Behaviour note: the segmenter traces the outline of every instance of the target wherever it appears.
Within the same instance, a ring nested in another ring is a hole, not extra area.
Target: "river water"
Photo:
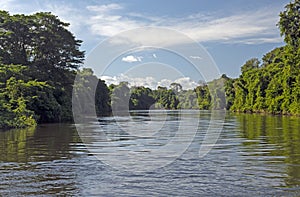
[[[264,115],[226,113],[224,116],[213,116],[213,112],[205,111],[172,111],[156,112],[149,113],[143,112],[133,112],[130,117],[123,116],[117,117],[104,117],[87,125],[81,125],[79,135],[75,126],[71,124],[50,124],[40,125],[34,129],[13,130],[0,133],[0,196],[45,196],[60,195],[83,196],[228,196],[300,196],[300,118]]]

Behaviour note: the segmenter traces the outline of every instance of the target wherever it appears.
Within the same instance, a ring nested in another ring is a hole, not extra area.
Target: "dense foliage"
[[[141,86],[137,87],[131,87],[130,89],[128,82],[122,82],[117,85],[109,85],[111,102],[111,107],[114,112],[128,110],[137,110],[160,109],[169,109],[173,110],[180,109],[225,109],[225,91],[222,92],[223,84],[223,78],[212,82],[207,85],[197,87],[196,89],[190,90],[184,90],[177,87],[181,87],[181,85],[177,83],[170,84],[170,87],[163,87],[159,86],[157,89],[153,90],[149,88]],[[210,86],[211,90],[215,90],[213,94],[210,93],[208,86]],[[217,102],[211,102],[214,98]]]
[[[144,99],[144,96],[133,96],[133,105],[132,109],[141,109],[148,108],[154,102],[167,109],[227,109],[240,112],[258,112],[278,114],[300,114],[300,16],[300,0],[295,0],[287,5],[285,11],[280,13],[280,20],[278,24],[281,34],[284,38],[286,45],[275,49],[264,55],[261,62],[256,58],[248,60],[241,68],[241,74],[239,78],[235,79],[231,79],[224,75],[220,78],[191,90],[182,90],[180,84],[172,83],[169,90],[165,87],[160,87],[156,90],[145,90],[145,95],[154,99]],[[143,87],[138,87],[139,91],[143,90]],[[159,106],[155,104],[156,108]],[[143,105],[138,103],[144,103]]]
[[[26,104],[30,99],[27,95],[27,91],[34,91],[37,87],[42,89],[46,84],[22,78],[22,72],[25,68],[21,66],[9,65],[5,65],[7,66],[0,65],[0,74],[1,78],[0,85],[0,114],[1,112],[0,121],[0,128],[5,128],[26,127],[31,125],[35,125],[34,115],[33,111],[26,108]]]
[[[287,5],[285,11],[280,14],[279,28],[285,39],[286,45],[275,49],[263,56],[262,63],[261,63],[256,59],[251,59],[244,64],[241,69],[242,73],[240,77],[234,81],[234,101],[231,108],[233,111],[252,112],[262,112],[286,114],[300,114],[300,50],[299,46],[300,40],[300,0],[295,0]]]
[[[88,68],[84,68],[77,72],[76,81],[73,88],[73,93],[72,98],[74,102],[72,103],[77,104],[73,106],[73,112],[79,115],[82,114],[93,115],[94,112],[99,116],[103,115],[107,115],[111,113],[110,98],[110,92],[104,81],[97,78],[93,73],[92,69]]]
[[[81,41],[75,39],[73,35],[66,29],[69,24],[61,22],[57,17],[49,13],[38,13],[31,15],[11,15],[5,11],[0,11],[0,51],[1,73],[0,81],[1,85],[1,94],[0,96],[1,104],[0,128],[23,127],[33,125],[37,122],[55,122],[72,120],[71,105],[72,86],[76,72],[83,59],[84,54],[79,48]]]
[[[285,7],[285,11],[281,12],[278,26],[287,45],[275,49],[264,55],[261,61],[255,58],[248,60],[241,68],[241,75],[236,79],[231,79],[224,75],[219,78],[199,86],[192,90],[183,90],[181,84],[173,83],[168,87],[159,87],[154,90],[144,87],[130,87],[126,81],[119,84],[107,86],[104,81],[98,79],[91,69],[79,69],[84,57],[84,52],[79,50],[81,41],[76,39],[67,29],[69,24],[61,22],[58,18],[50,13],[38,13],[31,15],[11,15],[5,11],[0,11],[0,128],[6,128],[25,127],[34,125],[38,122],[56,122],[72,120],[72,92],[74,87],[73,99],[79,99],[79,94],[84,95],[84,101],[78,105],[75,111],[81,112],[85,110],[89,112],[96,111],[97,115],[106,115],[116,111],[159,109],[224,109],[241,112],[259,112],[279,114],[300,114],[300,0],[294,0]],[[75,87],[72,86],[77,73],[79,81]]]

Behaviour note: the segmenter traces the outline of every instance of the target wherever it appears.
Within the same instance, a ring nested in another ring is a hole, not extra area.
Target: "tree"
[[[194,90],[181,90],[177,95],[179,102],[178,108],[183,109],[198,109],[199,107],[198,103],[197,102],[197,96],[195,88]]]
[[[225,88],[226,104],[226,109],[229,110],[233,104],[234,103],[235,95],[234,86],[235,80],[230,78],[226,76],[226,78],[224,77],[222,78],[226,79],[225,84]]]
[[[165,87],[160,87],[160,86],[157,88],[158,89],[153,91],[153,95],[155,99],[156,103],[156,107],[159,108],[162,106],[163,107],[166,109],[178,109],[179,102],[178,98],[174,92],[173,90],[169,90]]]
[[[140,87],[135,87],[130,90],[130,110],[149,110],[151,106],[155,103],[155,99],[154,99],[152,90],[150,88]]]
[[[300,31],[300,0],[295,0],[286,5],[285,7],[285,11],[281,12],[280,15],[280,20],[278,24],[282,37],[283,36],[286,43],[291,45],[295,47],[299,47]]]
[[[259,61],[257,58],[253,58],[249,60],[241,67],[241,70],[242,74],[248,71],[259,67],[260,62]]]
[[[128,82],[120,82],[119,85],[115,86],[112,90],[111,95],[111,105],[113,112],[118,113],[118,112],[122,113],[128,111],[130,111],[129,110],[130,90]]]
[[[91,112],[96,112],[97,116],[109,115],[111,113],[110,98],[110,94],[109,90],[104,81],[97,78],[94,74],[92,69],[88,68],[84,68],[78,71],[75,86],[74,84],[73,98],[76,102],[77,106],[73,106],[74,113],[85,115],[95,115]]]
[[[211,96],[209,90],[208,85],[203,85],[205,86],[200,86],[196,87],[195,91],[196,91],[199,108],[200,109],[202,110],[206,110],[211,109]]]
[[[105,85],[105,81],[98,79],[98,82],[95,95],[95,102],[96,112],[98,116],[108,115],[111,114],[111,103],[110,92],[106,84]]]
[[[61,22],[58,18],[50,13],[43,12],[30,15],[11,15],[7,12],[1,10],[0,15],[0,55],[4,64],[19,64],[27,66],[31,68],[30,71],[34,71],[33,76],[52,81],[57,80],[62,83],[65,79],[60,78],[60,73],[55,73],[58,71],[70,70],[77,69],[82,62],[84,56],[84,52],[80,51],[79,48],[82,41],[78,40],[66,29],[69,25],[68,23]]]
[[[299,114],[299,92],[300,60],[299,40],[300,36],[300,0],[295,0],[288,4],[285,11],[280,13],[280,20],[278,24],[282,35],[285,39],[286,45],[275,49],[268,53],[262,58],[263,62],[260,67],[258,59],[252,59],[246,62],[241,68],[242,74],[236,81],[234,85],[235,98],[232,107],[229,109],[236,111],[263,112],[286,114]]]
[[[58,17],[46,12],[37,13],[32,15],[11,15],[5,11],[0,11],[0,60],[5,65],[16,64],[24,66],[27,68],[22,74],[34,80],[41,82],[48,82],[49,88],[42,93],[38,94],[36,100],[28,105],[35,113],[37,117],[41,118],[37,121],[46,122],[54,122],[72,120],[72,105],[71,100],[72,90],[72,86],[77,70],[83,61],[84,53],[78,49],[82,41],[76,40],[72,33],[67,30],[68,24],[59,20]]]
[[[182,91],[182,85],[178,83],[173,82],[173,83],[170,84],[170,90],[171,88],[174,92],[175,90],[175,93],[177,93],[181,91]]]
[[[39,82],[32,80],[22,74],[26,68],[26,67],[18,65],[0,65],[0,110],[1,114],[0,119],[0,128],[4,129],[13,128],[21,128],[31,126],[35,126],[37,117],[32,109],[30,109],[30,105],[32,104],[32,100],[35,99],[40,92],[45,92],[45,89],[49,86],[44,82]]]

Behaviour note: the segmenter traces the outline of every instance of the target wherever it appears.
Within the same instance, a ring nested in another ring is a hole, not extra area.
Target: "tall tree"
[[[78,114],[85,115],[95,115],[90,113],[95,111],[98,116],[107,115],[111,113],[110,100],[109,90],[104,81],[97,78],[93,73],[92,69],[88,68],[84,68],[77,72],[77,77],[75,85],[74,84],[73,99],[77,105],[73,107],[73,112]]]
[[[299,47],[300,33],[300,0],[294,0],[287,5],[285,6],[286,10],[280,13],[280,20],[278,24],[281,32],[281,35],[284,36],[285,41],[287,44],[291,44],[292,46]]]
[[[66,80],[61,78],[59,71],[73,70],[78,68],[82,62],[84,56],[84,52],[80,51],[79,48],[82,41],[76,40],[72,33],[67,30],[69,24],[61,21],[55,16],[50,13],[38,13],[31,15],[9,15],[9,13],[5,11],[0,11],[0,53],[1,59],[4,64],[18,64],[25,65],[30,67],[30,71],[33,76],[43,80],[57,81],[62,82]]]
[[[72,86],[76,72],[83,60],[84,52],[79,50],[81,40],[76,40],[73,34],[67,30],[69,24],[59,20],[58,17],[47,12],[43,12],[30,15],[25,15],[21,14],[15,15],[11,15],[5,11],[0,11],[0,60],[4,65],[17,64],[28,67],[23,74],[35,80],[47,82],[47,84],[54,88],[46,94],[40,95],[39,104],[35,105],[31,105],[33,111],[41,118],[39,121],[48,122],[55,122],[63,120],[71,120],[71,104]],[[49,110],[53,115],[46,117],[42,114],[44,110]],[[54,101],[48,106],[44,105],[47,99]]]

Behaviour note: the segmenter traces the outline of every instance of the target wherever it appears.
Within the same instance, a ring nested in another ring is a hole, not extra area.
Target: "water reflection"
[[[0,196],[30,196],[55,194],[66,195],[72,195],[78,191],[78,188],[75,181],[77,176],[76,171],[78,161],[74,160],[77,153],[87,151],[83,148],[79,149],[80,147],[84,147],[81,143],[76,131],[72,125],[56,124],[49,124],[47,125],[41,125],[36,128],[23,129],[0,132]]]
[[[33,196],[37,195],[88,196],[140,196],[144,195],[153,196],[169,195],[194,196],[204,196],[209,195],[220,196],[224,195],[233,196],[251,196],[259,194],[263,196],[300,196],[300,118],[246,114],[227,114],[224,124],[224,128],[216,145],[205,157],[199,158],[199,147],[202,143],[212,114],[208,111],[201,112],[200,116],[188,116],[189,112],[175,112],[168,111],[154,114],[131,113],[131,117],[119,117],[119,124],[125,126],[134,122],[143,125],[140,129],[150,129],[143,126],[167,118],[162,125],[163,130],[150,137],[144,138],[137,136],[117,142],[122,145],[130,140],[132,146],[142,140],[154,140],[151,146],[163,146],[168,140],[174,136],[174,132],[177,128],[180,120],[187,118],[196,118],[199,123],[199,130],[192,144],[184,154],[166,167],[146,173],[122,172],[114,170],[89,153],[79,138],[74,126],[69,124],[55,124],[41,125],[34,129],[14,130],[0,133],[0,196],[22,196],[26,195]],[[117,138],[112,132],[118,130],[118,126],[112,117],[100,118],[96,124],[105,129],[107,137],[111,133],[112,137]]]
[[[249,139],[242,144],[247,147],[249,152],[250,152],[249,156],[260,156],[261,159],[265,159],[266,165],[271,165],[275,163],[280,164],[285,164],[286,176],[285,180],[286,186],[291,187],[300,187],[300,120],[298,117],[278,116],[247,114],[246,114],[237,115],[237,119],[240,126],[241,136],[244,138]]]
[[[28,151],[28,146],[27,139],[33,136],[35,132],[35,128],[30,128],[26,129],[16,130],[12,130],[5,132],[0,132],[0,159],[1,161],[10,162],[27,162],[28,158],[27,155],[29,154]]]
[[[70,157],[69,147],[71,143],[76,143],[81,142],[74,127],[70,125],[60,124],[48,124],[46,125],[41,125],[36,128],[20,129],[16,130],[12,130],[4,132],[0,132],[0,161],[5,162],[19,162],[42,161],[46,161]]]

